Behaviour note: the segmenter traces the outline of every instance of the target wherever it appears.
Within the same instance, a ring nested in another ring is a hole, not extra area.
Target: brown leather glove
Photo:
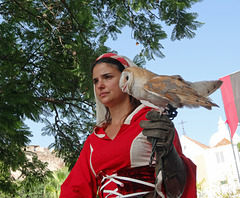
[[[156,190],[159,194],[161,191],[161,181],[158,181],[161,177],[166,190],[168,196],[173,198],[182,196],[183,191],[185,186],[186,180],[186,169],[184,164],[182,160],[178,154],[173,144],[174,134],[175,136],[175,130],[174,125],[167,115],[160,115],[160,113],[154,110],[151,111],[146,114],[146,118],[149,120],[140,121],[140,125],[143,129],[142,132],[152,144],[154,148],[155,146],[156,160],[155,170],[156,176]]]

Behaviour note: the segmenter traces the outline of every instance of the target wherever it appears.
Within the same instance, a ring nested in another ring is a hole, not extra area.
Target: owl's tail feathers
[[[211,100],[210,102],[210,98],[207,102],[204,102],[206,103],[201,105],[201,106],[209,110],[213,109],[211,108],[214,107],[219,107],[215,102],[214,104]],[[206,105],[205,106],[205,104],[206,104]]]
[[[195,82],[190,84],[192,88],[196,90],[199,94],[200,95],[206,97],[210,95],[214,92],[219,88],[220,88],[223,82],[224,81],[219,80],[216,80],[212,81],[203,81]],[[217,105],[213,103],[214,105],[212,106],[217,106]]]
[[[216,103],[212,102],[210,98],[207,97],[202,97],[202,96],[195,98],[194,96],[190,101],[189,99],[183,103],[181,104],[184,106],[190,108],[197,108],[201,106],[209,110],[211,110],[213,106],[214,107],[219,107]]]

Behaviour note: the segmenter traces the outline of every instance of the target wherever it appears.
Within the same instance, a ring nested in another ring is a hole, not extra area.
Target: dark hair
[[[121,72],[125,69],[124,65],[119,61],[113,58],[108,57],[104,57],[94,62],[91,69],[91,73],[93,73],[93,70],[96,65],[100,63],[107,63],[117,67],[117,69]],[[130,95],[129,95],[131,107],[132,107],[131,111],[123,118],[125,120],[127,116],[131,114],[141,103],[140,101]],[[106,125],[110,124],[112,119],[110,114],[109,109],[108,107],[104,107],[106,108],[105,121],[104,119],[102,123],[99,124],[105,123]]]
[[[123,64],[119,61],[113,58],[107,57],[103,57],[105,58],[102,58],[96,61],[95,62],[92,66],[91,71],[92,74],[93,72],[93,70],[96,65],[100,63],[106,63],[114,65],[116,65],[119,71],[122,72],[125,68]]]

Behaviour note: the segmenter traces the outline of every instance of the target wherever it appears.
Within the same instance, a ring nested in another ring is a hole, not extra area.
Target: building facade
[[[190,138],[185,135],[181,136],[180,139],[182,145],[183,153],[193,161],[197,166],[197,180],[198,184],[201,184],[202,190],[202,194],[198,197],[218,197],[217,195],[229,193],[236,194],[240,187],[240,180],[239,176],[240,166],[240,154],[237,147],[237,143],[240,142],[240,137],[235,133],[231,144],[229,132],[226,125],[224,121],[220,117],[218,124],[218,130],[211,138],[208,146],[200,143]]]

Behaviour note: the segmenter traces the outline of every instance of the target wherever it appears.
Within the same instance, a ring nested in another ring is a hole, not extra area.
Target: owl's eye
[[[127,75],[126,78],[127,82],[129,78]]]

